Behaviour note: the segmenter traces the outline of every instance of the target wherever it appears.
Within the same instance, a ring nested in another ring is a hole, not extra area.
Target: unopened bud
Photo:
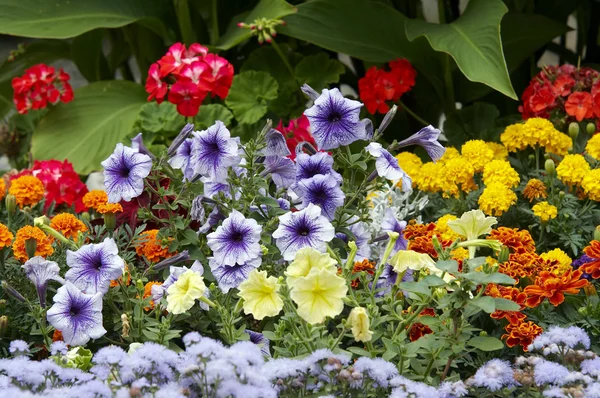
[[[594,123],[588,123],[586,127],[586,131],[589,135],[593,135],[596,131],[596,127]]]
[[[139,291],[143,291],[144,289],[144,284],[142,280],[141,279],[137,279],[139,280],[136,280],[136,289]]]
[[[574,122],[571,122],[569,125],[568,132],[570,137],[574,140],[576,139],[579,133],[580,129],[578,123]]]
[[[509,251],[508,247],[507,247],[503,245],[500,250],[498,257],[498,263],[503,263],[507,261],[508,261],[510,252]]]
[[[5,337],[7,330],[8,332],[9,320],[8,316],[4,315],[2,316],[0,316],[0,337]]]
[[[21,302],[25,302],[26,301],[24,297],[15,289],[9,284],[6,281],[2,281],[1,284],[2,289],[8,294],[10,295],[16,299]]]
[[[49,226],[50,224],[50,219],[46,216],[42,216],[34,218],[34,226],[38,227],[45,226],[43,225]]]
[[[545,168],[545,170],[549,176],[554,176],[555,174],[555,164],[553,160],[551,159],[547,159],[544,166]]]
[[[0,299],[0,309],[4,309],[6,307],[7,303],[8,302],[4,299]]]
[[[116,224],[116,217],[115,213],[109,213],[106,213],[103,215],[105,227],[106,227],[107,231],[112,232],[115,230]]]
[[[89,213],[88,212],[84,212],[80,214],[80,219],[81,217],[82,221],[89,222],[91,219],[91,217]]]
[[[584,285],[584,291],[586,295],[586,296],[590,297],[597,296],[597,292],[595,287],[592,283],[588,283],[585,287]]]
[[[383,120],[380,125],[378,131],[379,133],[383,133],[392,121],[396,114],[398,108],[397,105],[393,105],[389,111],[385,115]]]
[[[486,331],[482,330],[481,332],[480,330],[479,336],[484,337],[488,336],[488,333]]]
[[[25,239],[24,247],[25,245],[25,250],[29,259],[35,257],[35,255],[37,248],[37,240],[34,238],[30,238],[26,240]]]
[[[589,313],[589,311],[587,307],[582,307],[578,308],[578,313],[583,316],[587,316]]]
[[[13,194],[8,194],[5,199],[5,203],[7,211],[9,215],[13,215],[15,213],[17,205],[16,202],[16,198]]]
[[[600,226],[597,226],[594,231],[593,238],[594,236],[594,240],[600,241]]]

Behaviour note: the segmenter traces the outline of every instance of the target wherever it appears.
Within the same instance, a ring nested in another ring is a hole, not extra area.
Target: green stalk
[[[189,5],[188,0],[174,0],[175,11],[178,22],[181,35],[183,41],[185,45],[190,45],[196,41],[196,36],[192,26],[190,15],[190,9]]]
[[[219,31],[218,17],[217,0],[212,0],[211,15],[212,22],[211,25],[211,41],[214,46],[218,41],[220,36]]]
[[[295,73],[287,57],[283,52],[279,46],[275,41],[274,38],[271,42],[272,47],[273,47],[285,65],[293,80],[296,81]]]
[[[400,99],[398,102],[404,111],[405,111],[415,119],[425,126],[427,126],[431,124],[432,123],[429,123],[419,116],[402,102]]]

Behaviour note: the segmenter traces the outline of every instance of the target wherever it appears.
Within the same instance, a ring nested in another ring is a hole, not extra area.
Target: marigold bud
[[[13,194],[8,194],[5,199],[5,203],[7,211],[9,215],[13,215],[15,213],[17,205],[16,202],[16,198]]]
[[[596,127],[594,123],[588,123],[586,127],[586,132],[591,135],[593,135],[596,131]]]
[[[32,258],[36,256],[35,255],[37,248],[37,240],[34,238],[30,238],[26,240],[24,244],[26,253],[27,253],[28,258]]]
[[[569,125],[568,132],[570,137],[574,140],[577,138],[580,129],[578,123],[574,122],[571,122]]]
[[[43,226],[44,225],[48,226],[50,225],[50,221],[48,217],[46,216],[42,216],[34,218],[34,226],[39,227]]]
[[[597,226],[594,231],[593,238],[594,236],[594,240],[600,241],[600,226]]]
[[[595,287],[592,283],[588,283],[585,287],[584,285],[584,291],[586,295],[586,296],[590,297],[591,296],[597,296],[597,292]]]
[[[556,168],[555,170],[555,164],[553,160],[551,159],[547,159],[544,166],[546,171],[550,177],[555,175]]]
[[[508,247],[507,247],[503,245],[501,249],[500,250],[498,257],[498,263],[503,263],[507,261],[508,261],[509,255],[510,253]]]
[[[114,232],[116,225],[116,215],[113,213],[105,213],[103,216],[106,229],[110,232]]]
[[[91,219],[91,217],[89,213],[88,212],[84,212],[80,214],[82,221],[89,222]]]
[[[8,332],[9,320],[8,316],[4,315],[2,316],[0,316],[0,337],[5,337],[7,330]]]

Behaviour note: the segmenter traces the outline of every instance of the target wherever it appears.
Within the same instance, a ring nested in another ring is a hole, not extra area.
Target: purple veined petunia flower
[[[122,276],[125,264],[123,259],[118,254],[118,248],[114,240],[110,238],[106,238],[102,243],[85,245],[76,251],[67,250],[66,262],[70,268],[65,275],[66,280],[72,283],[86,293],[90,294],[98,292],[103,294],[107,292],[110,285],[110,281],[118,278]]]
[[[201,234],[205,234],[215,226],[225,219],[224,215],[220,212],[218,207],[215,206],[211,212],[208,215],[203,225],[200,227],[198,232]]]
[[[397,147],[399,148],[412,145],[418,145],[423,147],[434,162],[440,159],[444,155],[446,148],[441,145],[438,140],[441,133],[441,131],[430,125],[423,128],[419,131],[408,138],[398,143]]]
[[[314,105],[305,111],[304,115],[308,118],[313,136],[319,148],[323,150],[333,149],[342,146],[348,145],[358,140],[364,140],[368,138],[367,123],[363,120],[359,120],[360,109],[363,105],[361,102],[345,98],[337,88],[331,89],[322,89],[322,94],[314,101]]]
[[[397,232],[399,236],[394,246],[392,254],[400,250],[407,250],[407,242],[404,236],[404,231],[407,225],[406,221],[398,221],[392,209],[388,208],[382,220],[381,228],[383,232]]]
[[[144,178],[148,176],[152,168],[152,161],[149,156],[135,151],[131,148],[127,147],[120,143],[117,143],[114,153],[101,163],[104,169],[104,186],[110,203],[116,203],[122,200],[128,201],[142,194],[144,186]]]
[[[311,203],[320,207],[324,216],[331,220],[335,217],[335,210],[344,203],[345,195],[341,189],[339,184],[335,179],[325,175],[319,174],[309,179],[304,179],[295,185],[294,192],[302,199],[302,203],[297,207],[300,209],[307,207]]]
[[[175,154],[178,149],[182,144],[187,139],[194,128],[194,124],[189,123],[184,126],[180,132],[172,142],[167,151],[167,157],[171,157]]]
[[[191,155],[190,163],[195,173],[210,178],[214,181],[225,182],[228,168],[239,164],[241,159],[238,152],[238,142],[230,136],[230,132],[221,121],[217,121],[214,125],[205,130],[193,133]]]
[[[274,156],[288,156],[292,154],[287,146],[286,140],[282,133],[274,129],[270,129],[265,136],[266,146],[261,152],[262,155],[267,157]]]
[[[168,161],[168,162],[174,169],[178,169],[182,170],[184,177],[184,181],[192,181],[196,175],[190,162],[191,156],[193,138],[187,138],[180,144],[175,153]]]
[[[212,199],[220,192],[222,192],[226,198],[231,198],[231,184],[224,182],[216,182],[211,179],[206,177],[202,177],[200,182],[203,182],[204,188],[204,197]],[[235,198],[238,199],[241,197],[241,192],[237,189],[235,193]]]
[[[183,251],[157,263],[153,267],[153,271],[159,271],[168,267],[175,266],[173,265],[186,262],[190,260],[190,258],[188,250],[183,250]]]
[[[219,287],[223,293],[228,293],[230,289],[237,288],[241,283],[247,279],[251,271],[259,267],[262,262],[262,258],[259,256],[250,260],[249,260],[242,264],[236,264],[232,266],[220,264],[214,257],[208,258],[211,271],[217,282]]]
[[[298,250],[305,247],[311,247],[322,252],[326,251],[326,243],[331,241],[334,238],[335,232],[334,228],[330,222],[325,216],[321,215],[321,208],[313,204],[309,204],[306,208],[297,212],[289,212],[279,217],[279,227],[273,232],[272,237],[276,239],[276,244],[285,260],[290,261],[294,259]]]
[[[264,176],[270,174],[275,184],[278,188],[289,188],[296,180],[296,164],[290,159],[283,156],[267,156],[264,162],[265,168],[261,175]]]
[[[143,140],[143,135],[142,133],[138,133],[138,135],[131,140],[132,142],[131,148],[136,152],[144,154],[149,156],[152,160],[156,159],[155,155],[144,145]]]
[[[376,289],[377,291],[375,295],[377,297],[381,297],[391,292],[391,287],[396,283],[398,275],[390,264],[386,264],[379,278],[376,283]],[[410,282],[414,281],[413,270],[411,269],[407,269],[402,278],[401,282]],[[408,292],[404,292],[405,296],[408,296]],[[371,288],[371,283],[368,287]]]
[[[70,345],[75,346],[86,344],[91,338],[96,339],[104,335],[107,331],[103,328],[102,321],[102,294],[98,293],[91,295],[85,294],[70,282],[66,282],[66,284],[58,289],[54,297],[54,303],[47,313],[48,322],[57,330],[61,331],[65,342]]]
[[[190,212],[190,216],[192,220],[197,221],[203,223],[206,215],[203,203],[205,199],[203,195],[198,195],[193,199],[191,208]]]
[[[249,336],[251,342],[260,346],[262,354],[266,357],[271,358],[270,347],[270,340],[268,339],[261,333],[246,329],[245,331]]]
[[[52,261],[49,261],[40,256],[36,256],[31,258],[22,265],[27,277],[32,281],[36,288],[40,302],[41,307],[46,307],[46,293],[48,282],[51,280],[57,281],[63,284],[65,283],[64,279],[59,276],[60,269],[57,263]]]
[[[338,183],[342,183],[342,176],[333,169],[334,160],[327,152],[319,152],[313,155],[309,155],[305,153],[298,153],[296,159],[296,181],[300,181],[304,179],[309,179],[319,174],[326,175],[333,177]]]
[[[290,201],[284,198],[278,198],[277,201],[281,209],[284,210],[288,211],[292,208],[291,207]]]
[[[310,100],[316,101],[319,97],[320,96],[318,92],[316,91],[311,87],[307,84],[303,84],[301,87],[301,89],[305,95],[312,99]]]
[[[349,224],[348,229],[354,236],[353,240],[357,246],[356,261],[361,261],[365,259],[369,259],[371,255],[371,248],[369,244],[369,241],[371,238],[370,234],[366,228],[365,223],[360,221],[357,222],[359,216],[352,216],[348,221]],[[336,233],[336,237],[340,238],[342,240],[346,243],[348,243],[350,239],[346,234],[342,233]]]
[[[243,264],[261,255],[260,238],[262,227],[253,219],[246,219],[241,213],[236,210],[232,210],[230,214],[217,229],[215,232],[207,235],[207,242],[212,251],[214,256],[220,264],[232,266],[236,264]]]
[[[402,188],[405,192],[411,189],[412,185],[412,180],[402,169],[398,164],[398,160],[378,143],[372,142],[365,148],[369,153],[376,158],[376,169],[378,175],[393,181],[398,180],[402,180]]]

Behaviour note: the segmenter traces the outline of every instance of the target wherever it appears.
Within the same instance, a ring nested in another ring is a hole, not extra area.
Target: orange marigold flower
[[[82,199],[83,203],[87,208],[91,208],[97,210],[99,206],[108,202],[108,197],[106,192],[102,190],[92,190],[85,194]]]
[[[435,233],[443,248],[448,246],[453,242],[444,240],[436,232],[437,227],[435,223],[423,224],[419,224],[415,221],[411,219],[404,232],[404,237],[409,241],[408,245],[408,249],[421,253],[429,254],[433,258],[437,258],[438,255],[433,245],[433,236]]]
[[[0,249],[10,246],[14,238],[14,236],[11,231],[7,228],[7,226],[1,223],[0,224]]]
[[[591,274],[592,278],[596,279],[600,278],[600,241],[594,240],[590,241],[590,245],[584,248],[584,253],[589,257],[593,259],[594,261],[584,264],[580,269],[584,271],[587,274]]]
[[[53,333],[52,340],[54,342],[60,341],[64,341],[62,333],[60,330],[56,330],[56,328]]]
[[[79,232],[85,232],[88,230],[85,224],[75,216],[69,213],[61,213],[52,218],[50,225],[52,228],[58,231],[67,238],[71,238],[75,241],[77,241]]]
[[[505,328],[507,333],[501,336],[502,339],[506,339],[507,346],[512,347],[517,345],[521,345],[526,353],[529,346],[535,338],[543,332],[542,328],[531,321],[524,322],[514,325],[509,323]]]
[[[584,279],[580,279],[583,272],[580,270],[574,271],[570,270],[560,276],[555,275],[552,271],[542,271],[536,279],[535,284],[526,287],[524,291],[528,296],[526,303],[528,307],[537,307],[546,297],[556,307],[565,300],[564,294],[575,294],[579,293],[580,289],[587,285],[588,281]]]
[[[425,335],[433,333],[430,327],[419,322],[416,322],[410,326],[408,334],[411,341],[415,341],[424,336]],[[417,318],[425,316],[436,316],[435,312],[433,308],[426,308],[421,312]]]
[[[123,209],[120,203],[104,203],[104,204],[100,204],[96,209],[100,214],[123,212]]]
[[[547,192],[545,184],[541,180],[533,178],[529,180],[526,186],[523,191],[523,196],[531,202],[536,199],[540,198],[547,199]]]
[[[2,178],[0,178],[0,200],[4,198],[6,194],[6,183],[4,179]]]
[[[525,308],[525,304],[527,295],[519,289],[514,287],[491,284],[487,286],[485,294],[491,297],[507,299],[519,304],[521,311]],[[494,319],[507,319],[511,324],[515,325],[521,323],[527,316],[519,311],[511,311],[497,310],[490,315]]]
[[[535,247],[535,243],[529,232],[525,230],[520,230],[515,228],[499,227],[499,228],[492,230],[488,238],[500,241],[505,246],[517,253],[534,253],[536,249]]]
[[[141,234],[142,238],[136,246],[136,252],[138,256],[142,256],[146,257],[149,261],[153,262],[168,258],[172,256],[177,253],[170,253],[167,247],[163,247],[161,242],[158,238],[158,229],[151,230],[145,231]]]
[[[25,206],[31,206],[37,204],[44,196],[44,186],[41,180],[33,176],[25,175],[11,181],[9,193],[15,196],[17,204],[22,208]]]
[[[30,239],[35,239],[37,244],[35,254],[35,256],[40,256],[45,257],[52,254],[54,251],[52,245],[52,239],[46,235],[45,235],[43,231],[37,227],[31,226],[25,226],[20,229],[17,232],[15,240],[13,244],[13,251],[14,257],[23,262],[27,261],[29,258],[25,249],[25,242]]]
[[[352,273],[357,273],[365,271],[370,275],[374,275],[375,263],[365,259],[359,262],[355,262]],[[351,287],[355,289],[359,287],[360,280],[358,277],[351,282]],[[341,269],[339,269],[338,273],[341,273]]]
[[[513,253],[509,255],[509,260],[499,265],[498,271],[507,275],[517,280],[517,282],[520,278],[533,277],[540,271],[540,259],[538,255],[534,253],[524,252],[526,253]]]
[[[147,283],[146,283],[144,287],[144,291],[143,298],[145,299],[152,296],[152,286],[157,285],[162,285],[162,282],[151,281]],[[155,304],[153,300],[150,301],[150,306],[144,307],[144,311],[149,311],[154,308]]]

